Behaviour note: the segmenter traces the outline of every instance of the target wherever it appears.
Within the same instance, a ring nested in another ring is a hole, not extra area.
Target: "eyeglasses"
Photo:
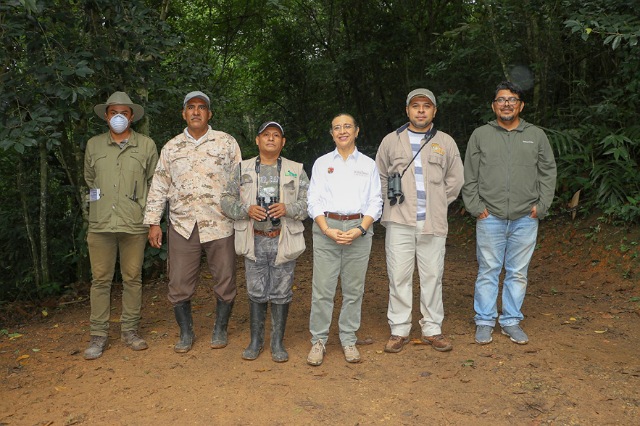
[[[337,125],[332,127],[332,131],[335,132],[339,132],[343,130],[347,131],[348,132],[352,130],[355,126],[351,124],[346,124],[342,125]]]
[[[499,97],[500,98],[496,98],[493,102],[494,102],[498,105],[504,105],[507,103],[513,105],[517,104],[520,100],[520,99],[515,97],[511,97],[507,98]]]

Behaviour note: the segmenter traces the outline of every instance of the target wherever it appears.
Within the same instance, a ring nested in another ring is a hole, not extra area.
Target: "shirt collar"
[[[196,140],[189,132],[187,127],[185,127],[184,132],[185,137],[190,141],[197,143],[203,142],[204,140],[208,140],[210,131],[212,130],[211,126],[209,124],[208,129],[208,130],[203,136]]]
[[[128,138],[126,139],[126,143],[123,144],[125,145],[120,144],[113,139],[111,133],[112,132],[107,132],[108,136],[108,143],[111,144],[118,145],[122,150],[126,146],[137,146],[137,138],[135,137],[135,133],[132,128],[131,130],[130,128],[130,133]]]
[[[347,157],[347,161],[350,158],[352,158],[357,161],[360,154],[356,146],[355,148],[354,146],[354,151]],[[334,155],[332,155],[334,159],[337,157],[342,158],[337,148],[335,148],[332,154]]]

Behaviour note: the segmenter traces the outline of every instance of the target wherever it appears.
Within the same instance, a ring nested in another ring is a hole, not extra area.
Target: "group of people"
[[[89,188],[89,230],[87,238],[92,271],[90,344],[84,353],[85,360],[99,358],[108,345],[110,292],[118,251],[123,282],[121,341],[135,351],[149,348],[138,331],[141,314],[141,272],[146,242],[157,249],[163,245],[162,216],[167,211],[168,295],[181,333],[174,352],[189,352],[195,341],[191,303],[199,278],[203,250],[213,279],[217,306],[210,348],[224,348],[228,343],[227,329],[236,294],[235,254],[244,256],[250,319],[250,341],[241,358],[254,361],[264,349],[267,311],[271,314],[270,350],[274,362],[286,362],[289,357],[283,341],[291,301],[296,260],[305,249],[303,219],[313,218],[313,270],[310,320],[311,347],[306,363],[317,367],[324,359],[339,278],[342,298],[338,323],[340,343],[347,363],[361,362],[356,334],[360,327],[365,280],[372,243],[373,223],[379,219],[386,229],[385,246],[389,282],[388,321],[391,334],[383,350],[398,354],[409,341],[412,326],[413,274],[417,262],[420,286],[421,340],[438,351],[452,351],[452,344],[442,331],[444,312],[442,293],[448,206],[461,194],[467,211],[476,218],[478,272],[474,296],[476,343],[490,344],[496,323],[514,343],[526,344],[529,338],[520,326],[527,283],[527,271],[536,243],[538,221],[546,215],[555,192],[556,167],[552,149],[544,132],[519,116],[524,107],[523,92],[516,84],[506,81],[497,85],[491,105],[496,118],[473,132],[467,146],[464,165],[454,139],[433,126],[438,104],[432,91],[422,88],[411,91],[406,98],[407,123],[389,134],[381,142],[375,160],[360,152],[355,144],[360,131],[356,118],[346,112],[334,116],[329,130],[336,148],[314,161],[310,180],[301,164],[280,156],[286,141],[284,127],[274,120],[261,124],[255,140],[260,155],[243,161],[238,143],[231,135],[211,128],[212,111],[209,96],[197,90],[184,97],[182,116],[187,125],[183,132],[166,143],[158,156],[155,142],[131,129],[131,123],[141,119],[145,110],[120,91],[93,110],[109,124],[109,131],[88,141],[85,157],[85,179]],[[500,314],[497,307],[501,270],[505,270]]]

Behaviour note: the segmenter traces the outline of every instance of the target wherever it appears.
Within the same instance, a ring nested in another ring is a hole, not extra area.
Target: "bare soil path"
[[[40,307],[22,308],[39,314],[23,323],[9,322],[6,308],[0,341],[0,425],[160,425],[338,424],[537,425],[640,425],[640,230],[607,227],[595,220],[570,222],[559,219],[542,223],[536,252],[531,267],[523,326],[532,341],[523,347],[496,333],[492,345],[480,346],[474,343],[473,288],[476,271],[474,230],[469,221],[456,217],[451,224],[445,268],[445,333],[454,341],[454,351],[442,354],[424,345],[412,343],[397,355],[382,352],[389,332],[386,317],[388,291],[384,255],[384,228],[376,224],[359,338],[373,343],[359,347],[364,361],[357,365],[345,363],[337,337],[335,318],[324,364],[312,368],[305,363],[309,344],[308,322],[311,291],[311,242],[296,269],[295,293],[285,337],[291,361],[280,365],[272,362],[268,348],[255,362],[243,361],[240,354],[249,341],[248,309],[242,261],[238,261],[239,295],[232,315],[229,347],[212,351],[208,344],[215,314],[211,280],[205,270],[193,305],[197,340],[191,352],[179,356],[172,351],[178,332],[162,279],[145,283],[142,333],[151,346],[144,352],[132,352],[119,342],[120,286],[114,286],[110,347],[99,360],[85,361],[81,355],[88,342],[89,301],[49,307],[44,318]],[[418,315],[415,311],[412,338],[419,340]],[[86,285],[75,297],[86,298]],[[414,308],[418,306],[416,277]]]

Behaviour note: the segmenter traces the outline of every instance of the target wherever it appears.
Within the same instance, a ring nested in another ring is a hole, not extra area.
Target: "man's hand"
[[[265,209],[257,205],[251,205],[248,209],[248,214],[250,218],[256,221],[261,221],[266,220],[267,216]]]
[[[284,203],[273,203],[269,208],[269,217],[275,219],[282,217],[286,215],[286,207]]]
[[[532,218],[537,218],[537,207],[535,204],[533,207],[532,205],[530,216]]]
[[[157,248],[161,248],[162,244],[162,230],[160,226],[158,225],[150,225],[148,237],[149,242],[152,247]]]
[[[489,213],[487,209],[485,207],[485,210],[478,216],[477,217],[478,220],[481,220],[487,218],[489,215]]]

